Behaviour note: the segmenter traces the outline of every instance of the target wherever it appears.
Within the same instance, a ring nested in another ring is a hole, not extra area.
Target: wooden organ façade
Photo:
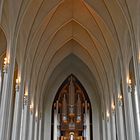
[[[64,82],[63,86],[59,89],[57,98],[55,100],[53,107],[53,140],[90,140],[90,133],[91,129],[90,122],[90,104],[87,97],[84,95],[86,95],[85,90],[80,86],[82,85],[78,83],[80,82],[72,75]]]

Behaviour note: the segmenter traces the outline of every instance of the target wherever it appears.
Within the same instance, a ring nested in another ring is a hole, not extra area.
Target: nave
[[[1,0],[0,3],[0,140],[140,140],[140,16],[139,12],[140,6],[140,0]]]

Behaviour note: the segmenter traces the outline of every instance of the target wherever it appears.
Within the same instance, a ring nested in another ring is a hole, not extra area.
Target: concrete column
[[[133,85],[132,90],[131,96],[132,100],[133,111],[134,119],[135,128],[136,136],[136,140],[140,140],[140,113],[139,115],[140,112],[138,103],[139,103],[138,99],[138,95],[137,88],[138,87],[134,86]]]
[[[57,110],[55,108],[54,113],[54,121],[53,128],[54,126],[53,135],[53,140],[57,140]]]
[[[37,140],[42,140],[42,118],[40,118],[39,123],[39,139]]]
[[[30,115],[29,127],[29,131],[28,140],[33,140],[34,138],[33,134],[34,130],[34,124],[35,118],[34,120],[34,115],[30,113],[29,117]]]
[[[112,140],[116,140],[116,125],[115,116],[115,112],[113,110],[112,114],[111,119],[112,124],[111,122],[112,135]]]
[[[38,140],[39,133],[38,129],[39,123],[39,121],[37,117],[35,121],[34,134],[34,140]]]
[[[20,139],[21,140],[26,140],[27,138],[27,132],[26,134],[28,127],[27,129],[27,125],[28,111],[28,96],[24,96],[24,107],[22,111],[22,115],[21,126]]]
[[[102,129],[103,135],[102,133],[103,137],[102,135],[103,139],[104,140],[106,140],[106,130],[105,125],[105,121],[106,120],[102,119]]]
[[[107,140],[111,140],[111,124],[110,119],[111,118],[107,117],[106,124],[106,130],[107,136]]]
[[[130,115],[126,117],[128,117],[128,122],[129,120],[128,125],[129,123],[129,129],[128,127],[129,131],[129,136],[127,137],[131,140],[134,139],[132,140],[136,140],[135,131],[134,121],[134,117],[133,114],[134,116],[133,111],[132,103],[131,94],[131,88],[130,90],[128,86],[128,88],[127,102],[128,103],[127,110],[129,114]]]
[[[3,85],[3,81],[2,81],[2,70],[1,69],[3,69],[0,67],[0,108],[1,108],[1,99],[2,99],[2,85]],[[0,65],[1,66],[1,65]]]
[[[124,129],[125,131],[124,123],[123,110],[122,108],[123,104],[121,99],[119,99],[118,104],[117,113],[118,111],[118,125],[119,129],[118,127],[119,137],[118,135],[119,140],[125,140],[126,139],[125,137],[125,133]]]
[[[7,47],[8,45],[7,50],[8,53],[7,58],[8,59],[4,59],[5,64],[4,67],[4,80],[2,92],[1,108],[0,111],[0,140],[9,140],[9,139],[11,135],[11,130],[12,122],[11,115],[12,115],[10,111],[12,106],[11,107],[13,96],[13,78],[14,74],[15,60],[15,56],[16,50],[14,46],[12,46],[12,39],[9,43],[8,41]]]
[[[8,118],[10,110],[9,111],[10,106],[9,105],[11,104],[9,104],[12,97],[10,93],[10,96],[8,91],[7,93],[8,88],[7,88],[9,77],[9,75],[6,70],[4,73],[4,79],[2,93],[1,105],[0,112],[0,140],[6,140],[7,131],[8,127]]]
[[[22,111],[23,103],[22,99],[23,95],[22,91],[18,88],[21,88],[18,86],[21,86],[17,84],[16,87],[16,92],[15,103],[14,116],[13,121],[12,134],[12,138],[10,139],[15,140],[19,140],[20,138],[20,133],[21,123],[21,119]]]

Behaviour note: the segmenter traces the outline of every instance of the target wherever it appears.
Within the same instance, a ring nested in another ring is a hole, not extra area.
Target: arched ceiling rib
[[[3,55],[4,52],[5,54],[7,47],[7,40],[5,34],[1,28],[0,29],[0,58],[2,54]]]
[[[59,31],[61,32],[56,34],[60,34],[55,36],[48,47],[44,46],[41,47],[39,52],[38,53],[39,55],[40,53],[40,57],[38,54],[38,57],[34,62],[36,62],[37,66],[32,69],[36,69],[35,70],[38,71],[37,69],[39,69],[39,65],[38,64],[42,62],[38,59],[39,58],[45,56],[44,57],[48,58],[46,60],[43,58],[44,60],[43,59],[44,65],[43,63],[40,69],[43,70],[47,68],[43,68],[43,66],[46,67],[46,66],[45,62],[46,63],[48,64],[49,58],[51,62],[51,57],[55,51],[60,47],[64,45],[61,45],[61,42],[63,42],[63,40],[67,40],[66,41],[72,38],[78,38],[76,39],[82,42],[82,40],[84,41],[85,38],[85,42],[86,41],[90,43],[83,42],[82,45],[84,43],[83,47],[84,46],[86,46],[85,49],[89,49],[90,52],[92,52],[93,56],[95,52],[97,52],[95,57],[96,61],[97,64],[98,62],[98,53],[95,48],[95,50],[94,50],[92,41],[89,37],[89,36],[84,33],[80,32],[83,30],[81,26],[80,29],[81,27],[81,31],[76,30],[77,29],[79,28],[75,26],[77,25],[74,26],[76,27],[75,31],[76,31],[75,33],[79,32],[79,34],[81,34],[80,38],[78,34],[72,36],[71,33],[71,27],[75,27],[71,25],[75,24],[77,23],[70,23],[65,27],[64,25],[64,28]],[[30,80],[33,81],[40,81],[38,80]],[[65,31],[69,30],[69,33]],[[101,68],[102,65],[98,66]],[[49,54],[52,54],[50,57]],[[48,42],[44,43],[44,44],[48,44],[46,43]],[[45,54],[45,50],[46,48],[46,52]],[[41,54],[40,52],[41,50],[42,52]],[[39,72],[40,74],[43,72]],[[68,27],[70,28],[65,28]],[[44,55],[43,54],[44,52]]]
[[[109,68],[113,69],[110,59],[109,50],[107,49],[107,45],[102,35],[102,31],[98,27],[97,23],[93,17],[93,16],[86,7],[82,1],[73,1],[73,3],[69,0],[63,3],[54,10],[54,15],[52,12],[52,16],[45,27],[43,23],[42,25],[46,28],[43,28],[46,30],[42,30],[42,34],[41,36],[40,31],[36,32],[35,37],[33,38],[37,37],[39,38],[38,42],[32,40],[31,45],[28,37],[28,44],[26,45],[30,45],[26,48],[28,49],[36,51],[36,54],[34,59],[30,59],[30,56],[32,56],[32,51],[29,51],[28,56],[25,58],[29,58],[29,60],[27,60],[27,68],[31,69],[28,65],[30,60],[32,60],[36,63],[33,64],[32,71],[33,69],[32,75],[33,79],[38,72],[40,75],[36,77],[40,79],[31,80],[33,85],[35,84],[35,86],[31,86],[33,87],[37,87],[36,86],[35,81],[41,81],[44,76],[45,75],[39,76],[43,73],[40,71],[44,71],[47,63],[47,60],[51,61],[50,57],[47,58],[52,52],[49,52],[47,55],[44,50],[44,49],[51,48],[51,51],[56,51],[55,46],[57,49],[57,46],[61,40],[66,40],[68,39],[63,39],[67,36],[78,40],[82,42],[85,38],[85,42],[83,46],[89,51],[92,58],[92,59],[96,60],[96,65],[101,65],[99,66],[98,67],[98,71],[102,72],[99,74],[103,73],[102,77],[106,77],[103,81],[107,81],[107,76],[108,78],[107,72]],[[75,21],[76,21],[81,25],[75,26],[77,25],[71,25],[71,29],[68,29],[63,30],[63,28],[69,24],[69,20],[70,22],[72,21],[76,23]],[[55,36],[52,35],[55,34],[60,31],[64,30],[63,31],[63,36],[58,37],[58,39],[55,39]],[[80,37],[80,31],[79,33],[78,27],[82,28],[81,30],[87,30]],[[91,37],[82,38],[85,34],[90,34]],[[41,67],[39,67],[38,63],[42,63]],[[56,43],[50,47],[49,46],[55,42],[58,42]],[[41,61],[41,57],[43,58],[43,61]],[[103,60],[107,62],[104,64]],[[35,28],[33,25],[32,29]],[[95,56],[95,51],[97,54]],[[47,59],[44,59],[46,56]],[[30,33],[30,37],[32,37],[31,35]],[[35,48],[36,46],[36,49],[32,49]],[[99,63],[97,62],[102,61]],[[82,11],[82,16],[81,14]],[[48,43],[50,42],[51,44]],[[28,69],[27,72],[28,74]]]
[[[90,72],[92,68],[92,72],[91,73],[97,74],[98,76],[98,71],[95,70],[97,70],[93,64],[93,62],[92,60],[86,51],[87,50],[81,49],[80,43],[79,45],[75,40],[71,40],[63,47],[53,56],[52,61],[52,62],[47,70],[44,78],[44,82],[42,83],[39,83],[40,88],[43,83],[42,93],[46,93],[46,88],[48,88],[49,84],[50,77],[51,77],[57,67],[60,67],[59,70],[56,71],[59,73],[67,73],[71,74],[71,73],[79,75],[83,74],[82,75],[86,77],[87,77],[86,74],[88,74],[88,73],[85,74],[85,68],[88,68],[90,69],[89,72],[90,74]],[[84,64],[84,68],[80,66],[80,64],[72,60],[71,62],[67,63],[66,63],[63,67],[61,63],[67,59],[67,57],[71,57],[72,55],[78,58]],[[94,93],[99,93],[99,91],[102,93],[104,93],[99,90],[98,91],[98,84],[95,82],[98,82],[94,79],[92,83],[94,91]],[[39,94],[35,96],[40,96],[36,98],[36,100],[37,104],[42,103],[45,96],[48,96],[45,94],[39,95]],[[101,90],[103,85],[100,84],[99,86]],[[74,46],[72,49],[71,46],[71,42]],[[37,93],[39,91],[39,87],[38,89]],[[57,77],[59,78],[58,74]],[[87,60],[88,58],[88,62]],[[48,85],[46,86],[44,85]],[[99,94],[98,96],[100,96]],[[63,54],[65,55],[62,55]],[[76,70],[78,71],[75,71]],[[91,76],[92,78],[92,75]]]

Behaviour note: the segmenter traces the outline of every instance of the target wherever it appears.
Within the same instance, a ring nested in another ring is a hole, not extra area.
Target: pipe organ
[[[63,85],[58,92],[58,95],[54,102],[53,109],[53,116],[56,116],[54,117],[53,118],[53,140],[91,140],[90,137],[90,113],[90,104],[85,92],[85,91],[81,86],[77,80],[72,74],[64,83]],[[56,118],[57,115],[57,120]],[[56,135],[57,133],[57,137]]]

